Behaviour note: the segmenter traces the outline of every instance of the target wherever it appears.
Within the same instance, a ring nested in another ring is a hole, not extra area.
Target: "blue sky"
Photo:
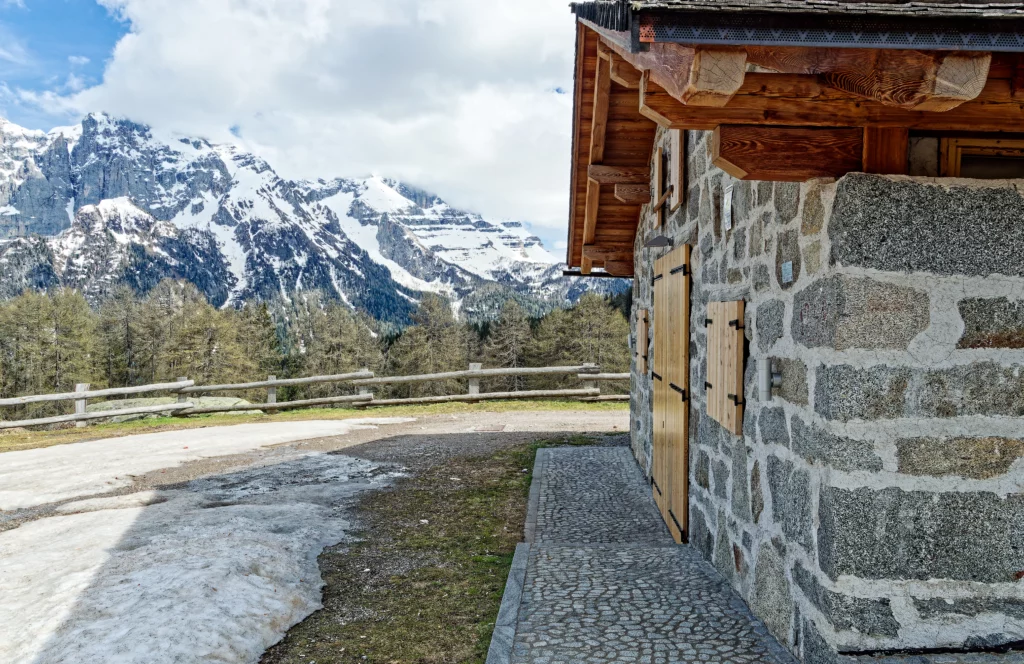
[[[557,255],[563,250],[568,206],[572,87],[575,23],[565,1],[537,0],[497,3],[472,0],[39,0],[0,0],[0,116],[25,127],[44,130],[77,122],[86,112],[100,111],[149,125],[163,134],[198,136],[217,142],[237,142],[267,159],[286,178],[382,175],[437,193],[452,205],[494,218],[525,221]]]
[[[11,91],[0,98],[0,114],[13,122],[30,128],[47,130],[68,120],[68,115],[49,112],[32,104],[18,103],[16,96],[19,90],[41,93],[52,90],[71,92],[75,85],[92,86],[101,81],[104,67],[118,41],[129,29],[128,24],[120,21],[94,0],[23,0],[19,3],[0,0],[0,79]]]

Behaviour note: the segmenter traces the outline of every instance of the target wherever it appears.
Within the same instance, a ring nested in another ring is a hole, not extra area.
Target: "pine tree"
[[[237,311],[228,311],[237,329],[238,341],[245,356],[253,362],[260,376],[281,374],[283,367],[283,351],[281,342],[268,305],[260,302],[247,302]]]
[[[628,323],[620,311],[603,298],[594,294],[585,294],[572,310],[555,310],[541,321],[527,352],[528,361],[535,366],[557,366],[590,363],[598,364],[604,372],[628,372],[630,360],[627,343]],[[549,388],[579,386],[572,376],[561,377],[539,378],[534,385]]]
[[[428,294],[423,297],[416,313],[411,316],[414,325],[406,329],[390,347],[387,356],[388,375],[409,375],[439,373],[466,369],[468,361],[466,327],[456,320],[447,299],[435,294]],[[453,394],[465,389],[457,380],[415,383],[399,386],[394,390],[398,395],[413,397],[419,396]]]
[[[524,311],[515,301],[510,299],[504,305],[500,317],[491,329],[489,337],[484,347],[485,362],[489,366],[505,368],[522,368],[526,366],[526,351],[531,339],[531,331],[529,321]],[[525,376],[510,376],[500,378],[493,381],[494,388],[503,391],[517,391],[523,389],[526,383]]]
[[[2,351],[3,377],[2,394],[6,397],[50,393],[48,350],[51,338],[48,328],[50,303],[48,297],[33,291],[27,291],[10,301],[0,311],[0,347]],[[11,419],[43,412],[37,408],[12,410],[5,409],[4,416]]]
[[[302,364],[305,375],[331,375],[352,373],[364,368],[379,372],[383,364],[382,352],[370,319],[352,312],[347,306],[333,300],[328,300],[317,308],[308,312],[306,336]],[[351,386],[343,384],[325,384],[308,387],[304,393],[310,396],[324,396],[352,392]]]
[[[88,303],[80,292],[61,288],[50,296],[47,311],[49,318],[47,332],[52,334],[52,340],[48,350],[48,361],[51,367],[49,386],[56,392],[72,392],[77,383],[93,383],[93,353],[95,345],[95,318],[89,307]]]
[[[98,312],[96,365],[98,374],[106,385],[112,387],[122,387],[140,385],[140,358],[143,332],[140,328],[141,320],[140,302],[134,292],[129,287],[119,287],[101,305]]]

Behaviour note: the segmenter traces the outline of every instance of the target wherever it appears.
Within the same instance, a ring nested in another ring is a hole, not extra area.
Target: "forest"
[[[347,373],[365,367],[383,376],[410,375],[466,369],[469,362],[480,362],[486,367],[528,367],[596,363],[609,373],[629,370],[627,294],[610,298],[585,294],[572,309],[557,309],[539,318],[531,318],[515,300],[506,301],[497,320],[473,324],[460,320],[444,296],[424,294],[408,328],[389,335],[374,319],[312,291],[268,303],[254,301],[238,308],[216,308],[190,283],[167,280],[142,297],[126,286],[93,309],[79,291],[64,289],[46,293],[30,291],[0,304],[0,398],[73,391],[78,383],[90,383],[93,389],[134,386],[172,381],[183,376],[203,385],[261,380],[272,374],[280,378]],[[483,391],[579,387],[572,376],[501,377],[482,382]],[[455,393],[466,389],[458,380],[378,387],[379,397],[412,397]],[[350,393],[351,386],[334,384],[282,389],[281,401]],[[2,409],[0,419],[18,419],[69,411],[70,404],[50,404]]]

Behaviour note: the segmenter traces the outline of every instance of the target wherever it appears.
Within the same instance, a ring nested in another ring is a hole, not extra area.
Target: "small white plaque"
[[[732,211],[733,185],[731,184],[726,186],[723,193],[722,210],[722,215],[723,227],[725,231],[731,230],[733,226]]]
[[[783,263],[781,267],[782,277],[782,283],[787,284],[792,283],[794,279],[793,272],[793,261]]]

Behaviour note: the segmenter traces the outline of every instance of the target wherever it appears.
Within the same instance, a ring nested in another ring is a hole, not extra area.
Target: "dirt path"
[[[29,506],[0,513],[0,583],[5,589],[5,600],[0,607],[0,661],[33,663],[95,661],[143,662],[254,661],[292,625],[319,607],[322,582],[316,557],[325,547],[349,541],[354,507],[361,493],[393,484],[401,468],[415,476],[455,458],[482,457],[535,440],[575,432],[628,431],[627,412],[547,411],[444,415],[365,428],[351,422],[339,435],[261,445],[252,441],[244,452],[225,445],[222,456],[208,449],[201,458],[166,457],[167,465],[156,464],[134,475],[117,475],[109,491],[92,481],[78,487],[73,480],[77,469],[67,463],[55,466],[63,490],[33,501],[20,497]],[[190,431],[166,447],[194,447]],[[89,474],[89,455],[81,459],[81,474]],[[31,472],[44,484],[47,477],[31,464]],[[69,449],[92,442],[49,449]]]

